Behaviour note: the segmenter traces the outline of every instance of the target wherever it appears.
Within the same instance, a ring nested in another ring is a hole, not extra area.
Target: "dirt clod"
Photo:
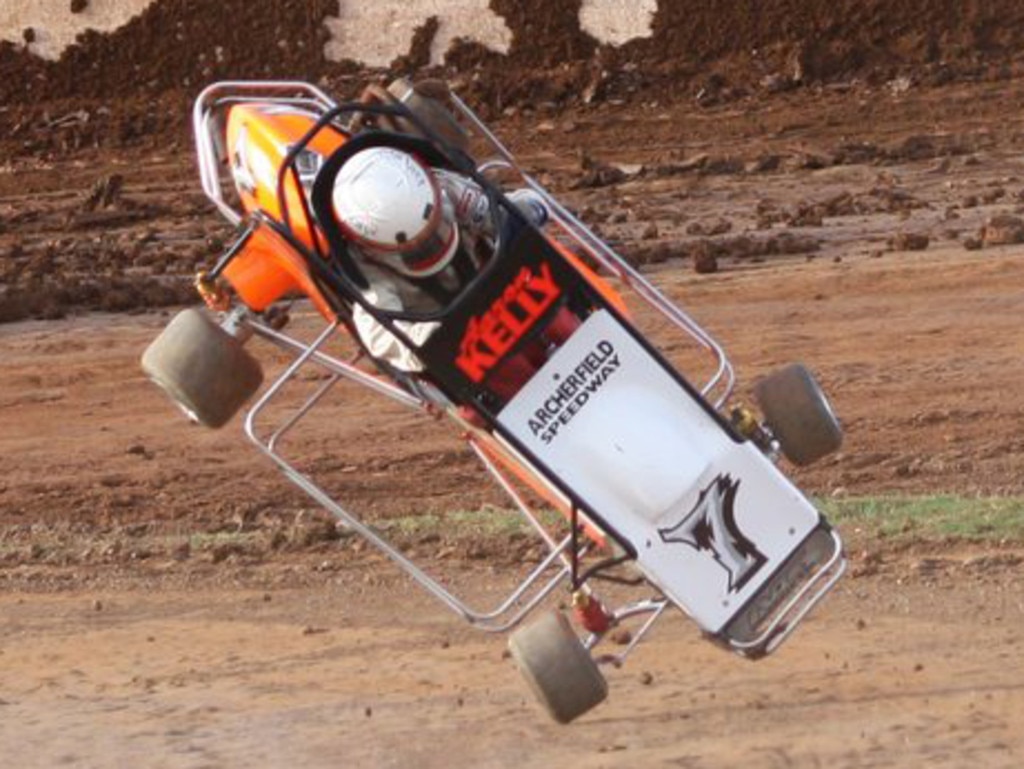
[[[987,220],[980,231],[980,242],[986,247],[1017,244],[1024,241],[1024,220],[1016,216],[1008,214],[999,214]]]
[[[890,239],[889,244],[890,250],[897,251],[921,251],[927,249],[930,243],[930,238],[926,235],[918,233],[899,233]]]

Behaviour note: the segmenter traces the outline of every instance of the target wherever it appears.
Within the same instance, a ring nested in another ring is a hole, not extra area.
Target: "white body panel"
[[[499,414],[499,422],[537,456],[602,519],[635,546],[643,573],[710,633],[719,632],[821,521],[818,512],[753,444],[739,442],[605,310],[591,316]]]

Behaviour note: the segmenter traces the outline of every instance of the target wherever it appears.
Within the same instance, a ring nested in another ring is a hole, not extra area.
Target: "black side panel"
[[[574,270],[535,228],[525,225],[505,230],[508,237],[497,263],[489,267],[464,298],[446,312],[441,327],[418,352],[433,377],[448,391],[472,399],[486,383],[489,373],[504,359],[518,350],[558,308],[571,301],[575,305],[581,292],[591,295],[589,284]],[[588,297],[587,303],[592,304],[594,297]]]

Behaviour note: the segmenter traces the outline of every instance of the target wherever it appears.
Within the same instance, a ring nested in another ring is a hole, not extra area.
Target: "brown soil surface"
[[[945,543],[904,538],[898,547],[868,531],[845,530],[853,567],[833,595],[775,656],[752,665],[710,646],[679,616],[665,621],[620,670],[609,670],[611,700],[568,729],[546,721],[503,654],[503,638],[471,630],[360,542],[337,528],[244,440],[238,420],[217,433],[189,426],[141,376],[137,357],[178,306],[191,300],[189,278],[231,235],[200,193],[182,116],[166,112],[182,94],[106,112],[94,98],[6,106],[0,194],[0,484],[0,743],[11,766],[659,766],[1018,767],[1024,754],[1022,542]],[[807,492],[823,496],[902,494],[1024,495],[1023,409],[1016,397],[1024,374],[1023,139],[1015,116],[1024,108],[1024,82],[1010,68],[993,76],[988,58],[972,78],[936,83],[927,65],[911,76],[744,90],[724,75],[671,97],[652,90],[623,102],[596,82],[590,103],[517,102],[494,125],[531,169],[715,335],[736,365],[743,396],[758,376],[794,359],[818,372],[847,431],[842,453],[792,475]],[[476,509],[495,501],[454,441],[433,434],[425,421],[349,386],[295,446],[297,461],[450,585],[486,606],[537,556],[536,546],[516,533],[449,526],[426,530],[408,524],[411,515]],[[1005,3],[1002,27],[970,5],[930,3],[963,23],[935,33],[940,45],[1010,44],[1017,4]],[[863,24],[863,40],[901,39],[892,56],[925,39],[896,22],[918,6],[893,2],[890,26]],[[256,345],[270,372],[284,364],[279,354]],[[641,77],[626,69],[613,81],[624,90]],[[298,311],[295,328],[312,329],[312,316]],[[824,16],[793,12],[793,25]]]
[[[427,18],[403,54],[379,77],[415,73],[448,78],[490,119],[509,109],[579,107],[607,100],[636,104],[697,99],[701,105],[738,102],[752,96],[821,85],[861,82],[880,86],[902,77],[923,84],[1005,79],[1021,72],[1024,12],[1015,0],[781,0],[776,2],[661,0],[650,35],[617,48],[601,45],[579,27],[580,0],[491,0],[491,7],[513,32],[510,52],[502,56],[465,40],[453,47],[442,65],[425,71],[425,53],[438,29],[436,17]],[[338,12],[332,0],[267,0],[256,13],[245,0],[210,3],[197,0],[159,0],[122,28],[110,34],[87,32],[55,62],[40,60],[18,45],[4,41],[0,51],[0,152],[21,154],[91,147],[165,147],[169,142],[186,140],[188,105],[208,82],[224,79],[295,79],[324,84],[340,97],[353,97],[366,78],[353,61],[329,62],[323,54],[327,32],[323,22]]]

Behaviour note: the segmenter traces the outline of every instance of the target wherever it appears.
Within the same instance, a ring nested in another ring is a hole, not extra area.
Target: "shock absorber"
[[[613,624],[613,617],[601,601],[592,594],[582,589],[574,592],[572,596],[572,604],[575,616],[580,625],[589,632],[596,634],[604,634]]]
[[[731,410],[730,419],[732,427],[743,437],[752,441],[763,451],[769,454],[774,453],[773,436],[764,428],[751,410],[744,406],[739,406]]]
[[[216,312],[225,312],[230,308],[231,304],[230,296],[221,282],[205,271],[201,271],[196,274],[194,284],[199,294],[209,309]]]

